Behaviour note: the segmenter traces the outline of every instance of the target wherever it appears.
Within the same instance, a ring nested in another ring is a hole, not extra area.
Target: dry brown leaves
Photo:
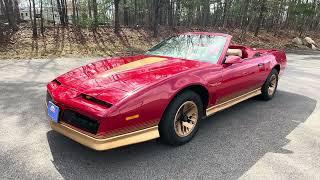
[[[183,28],[179,29],[171,30],[167,28],[161,28],[159,31],[160,37],[156,38],[152,38],[152,31],[141,29],[123,28],[119,35],[114,34],[112,28],[108,27],[100,27],[95,31],[73,27],[54,27],[46,28],[44,36],[40,36],[36,39],[32,38],[32,32],[30,27],[21,27],[20,30],[10,37],[10,43],[4,43],[0,44],[0,59],[19,59],[38,58],[57,57],[66,56],[70,57],[89,56],[112,56],[126,54],[130,54],[133,52],[143,52],[162,39],[176,33],[191,31],[205,31],[218,32],[218,31],[230,34],[234,36],[234,43],[247,45],[258,48],[271,48],[284,49],[290,46],[292,39],[299,34],[292,32],[277,32],[277,33],[261,31],[258,37],[255,37],[252,32],[244,34],[239,30],[222,30],[191,28],[187,29]],[[316,41],[320,43],[319,35],[315,34],[306,34],[311,37]]]

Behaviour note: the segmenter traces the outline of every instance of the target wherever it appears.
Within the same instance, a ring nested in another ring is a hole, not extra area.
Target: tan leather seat
[[[238,56],[242,58],[242,50],[240,49],[228,49],[227,54],[225,55],[230,56]]]

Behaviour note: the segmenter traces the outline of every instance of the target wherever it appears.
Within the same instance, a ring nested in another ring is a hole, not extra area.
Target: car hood
[[[149,85],[150,84],[172,76],[189,70],[198,68],[207,64],[202,62],[196,61],[173,58],[153,56],[140,55],[138,56],[134,56],[122,58],[116,58],[106,59],[80,67],[60,76],[56,80],[62,85],[79,93],[76,94],[83,94],[91,96],[103,101],[113,104],[125,97]]]

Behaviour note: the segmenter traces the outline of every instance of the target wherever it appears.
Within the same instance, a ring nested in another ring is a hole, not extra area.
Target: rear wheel
[[[263,86],[262,85],[261,93],[262,91],[261,98],[264,100],[269,100],[273,98],[276,92],[278,83],[278,71],[275,69],[273,69],[266,80]]]
[[[172,145],[181,145],[186,143],[190,141],[194,136],[198,130],[200,120],[203,115],[203,105],[200,96],[196,93],[192,91],[187,91],[174,98],[167,108],[165,113],[159,125],[160,138],[162,142]]]

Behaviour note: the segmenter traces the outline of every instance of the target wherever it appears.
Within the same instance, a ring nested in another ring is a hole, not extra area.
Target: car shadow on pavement
[[[178,147],[173,147],[162,144],[155,140],[102,152],[98,152],[85,147],[53,131],[47,132],[47,137],[53,158],[52,162],[63,178],[68,179],[166,179],[197,179],[201,178],[230,179],[238,178],[243,174],[268,152],[279,153],[294,153],[282,147],[291,141],[285,137],[298,126],[306,120],[313,111],[316,105],[316,101],[307,97],[283,91],[279,91],[273,100],[267,102],[261,101],[256,98],[248,100],[216,114],[202,121],[200,129],[196,137],[188,144]]]

